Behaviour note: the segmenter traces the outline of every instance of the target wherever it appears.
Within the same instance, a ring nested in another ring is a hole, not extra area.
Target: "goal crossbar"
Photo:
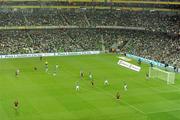
[[[155,79],[159,79],[163,80],[167,82],[167,84],[174,84],[175,82],[175,73],[166,71],[155,67],[150,67],[149,70],[149,77]]]

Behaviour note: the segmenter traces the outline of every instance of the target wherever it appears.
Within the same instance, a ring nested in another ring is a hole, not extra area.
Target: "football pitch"
[[[0,59],[0,120],[180,120],[180,75],[176,75],[176,85],[167,85],[165,81],[151,79],[147,81],[145,75],[148,71],[149,65],[145,64],[141,65],[142,69],[139,73],[122,67],[117,64],[118,60],[117,55],[109,54],[101,54],[99,55],[69,56],[61,57],[45,57],[41,62],[39,58],[6,59]],[[94,79],[94,86],[93,88],[88,77],[88,72],[92,72]],[[13,104],[16,99],[18,99],[20,107],[17,111],[13,108]],[[45,72],[45,66],[44,64],[47,59],[50,71]],[[80,87],[80,92],[75,90],[76,81],[79,81]],[[59,66],[56,76],[53,76],[53,72],[57,63]],[[128,91],[124,91],[123,86],[124,85],[123,80],[128,84]],[[81,81],[80,79],[80,70],[83,70],[85,75]],[[117,91],[120,91],[120,101],[115,98]],[[15,71],[19,68],[20,72],[19,78],[15,76]],[[110,86],[104,86],[104,80],[108,79]],[[131,63],[137,64],[135,60]],[[35,66],[38,70],[33,70]]]

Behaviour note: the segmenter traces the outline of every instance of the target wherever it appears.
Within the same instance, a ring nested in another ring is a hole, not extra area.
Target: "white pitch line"
[[[179,91],[180,89],[180,88],[176,86],[170,84],[170,86],[178,89]]]
[[[176,111],[180,111],[180,109],[174,109],[172,110],[166,110],[154,112],[149,112],[146,114],[151,114],[163,112],[169,112]]]
[[[126,104],[130,107],[136,111],[137,111],[142,114],[146,115],[146,113],[132,105],[127,102],[126,102],[122,100],[121,101]],[[106,95],[114,97],[114,96],[106,92]],[[104,90],[96,86],[94,87],[97,88],[101,90],[101,91],[105,91]],[[82,87],[80,88],[82,88],[86,90],[88,90],[86,88]]]
[[[136,111],[138,111],[138,112],[143,114],[146,115],[146,113],[134,106],[130,104],[129,103],[122,100],[119,101],[121,101],[125,104],[126,104],[130,107]],[[100,88],[95,86],[95,87],[93,88],[98,89],[102,91],[104,91],[104,90]],[[106,92],[106,95],[113,97],[114,97],[114,96]],[[83,87],[81,87],[83,89],[88,90],[90,90]]]
[[[121,101],[129,106],[135,110],[143,114],[147,114],[146,113],[134,106],[130,104],[129,103],[122,100]]]
[[[129,103],[122,100],[119,100],[126,104],[130,107],[139,112],[143,114],[147,114],[146,113],[134,106],[130,104]],[[108,93],[106,93],[106,95],[114,97],[114,96]],[[97,88],[101,90],[101,91],[105,91],[101,89],[102,88],[96,87]]]

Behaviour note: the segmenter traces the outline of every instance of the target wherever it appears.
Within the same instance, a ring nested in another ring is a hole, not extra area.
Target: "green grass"
[[[178,80],[180,76],[176,75],[176,85],[167,85],[165,81],[155,80],[145,81],[145,74],[148,70],[148,65],[142,64],[142,72],[135,72],[119,66],[117,64],[118,58],[114,55],[101,54],[103,55],[70,56],[68,57],[49,57],[45,58],[49,63],[49,74],[45,73],[44,66],[45,60],[41,62],[38,58],[8,59],[0,59],[0,120],[176,120],[180,119],[180,83]],[[85,73],[85,79],[80,81],[80,92],[75,92],[75,84],[79,79],[79,72],[81,68]],[[93,73],[95,81],[95,86],[93,89],[88,79],[87,74],[90,70]],[[13,108],[13,103],[17,98],[20,103],[20,107],[17,112]],[[55,77],[52,73],[55,64],[59,64],[60,69]],[[126,93],[123,89],[123,79],[127,82],[129,90]],[[119,89],[121,96],[121,100],[117,101],[114,97]],[[111,86],[105,87],[103,84],[106,77],[109,81]],[[15,76],[15,71],[18,67],[20,70],[20,75],[17,79]],[[33,67],[37,66],[38,70],[34,72]],[[134,60],[133,63],[137,64]]]

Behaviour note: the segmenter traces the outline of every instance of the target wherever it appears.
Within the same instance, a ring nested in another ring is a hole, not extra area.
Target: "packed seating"
[[[101,50],[104,48],[107,50],[114,46],[118,47],[121,51],[133,54],[162,62],[164,61],[172,65],[176,64],[180,66],[180,21],[179,23],[180,15],[178,14],[172,14],[160,13],[156,11],[125,11],[99,10],[91,9],[93,10],[79,9],[25,9],[21,10],[18,9],[14,10],[0,11],[0,27],[25,26],[78,26],[78,28],[45,29],[36,29],[20,30],[16,29],[12,30],[0,30],[0,54],[7,54],[49,52],[72,51],[97,50]],[[146,29],[143,30],[135,30],[96,28],[96,26],[114,26],[133,27],[137,28],[141,27]]]
[[[160,13],[156,11],[129,11],[107,10],[95,10],[73,9],[27,9],[29,10],[24,9],[26,10],[22,10],[6,11],[0,12],[0,26],[40,26],[44,25],[51,26],[70,26],[75,25],[80,27],[99,26],[115,26],[136,27],[142,27],[146,29],[147,30],[154,31],[171,33],[176,34],[180,32],[179,29],[180,24],[179,22],[180,16],[177,14],[172,14]]]
[[[138,32],[134,32],[132,38],[129,38],[127,45],[122,48],[122,51],[139,56],[149,59],[169,64],[174,66],[175,65],[180,67],[180,40],[179,36],[170,36],[166,34],[155,33],[145,32],[142,33]]]
[[[118,36],[116,35],[117,31],[108,30],[104,30],[84,29],[61,29],[55,30],[57,29],[53,30],[12,30],[0,31],[1,42],[0,43],[0,54],[24,53],[41,52],[50,52],[69,51],[67,52],[73,51],[94,50],[101,50],[102,44],[102,40],[107,49],[111,47],[111,43],[116,42]]]

